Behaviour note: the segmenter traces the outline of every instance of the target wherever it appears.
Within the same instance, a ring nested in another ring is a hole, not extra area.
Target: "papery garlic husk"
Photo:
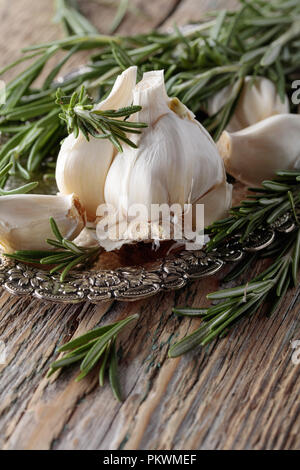
[[[97,139],[91,136],[88,142],[81,131],[76,139],[73,133],[65,139],[61,147],[58,158],[56,168],[56,180],[58,188],[61,194],[70,194],[75,192],[78,196],[87,213],[88,220],[94,221],[98,205],[104,202],[104,186],[107,173],[116,152],[112,143],[107,139]],[[95,106],[95,110],[103,110],[116,109],[129,106],[132,102],[132,92],[136,82],[137,66],[132,66],[118,76],[111,92],[107,98]]]
[[[2,196],[0,199],[0,250],[6,253],[12,253],[19,250],[45,250],[49,251],[54,248],[47,244],[46,239],[51,239],[55,238],[52,232],[49,219],[53,217],[63,237],[72,240],[81,232],[85,225],[85,213],[77,197],[73,195],[64,196],[60,195],[56,196],[48,195],[23,194],[19,195]]]
[[[205,224],[224,216],[231,203],[231,185],[227,185],[224,167],[216,146],[209,134],[200,123],[195,120],[193,113],[176,98],[172,99],[168,97],[165,89],[163,71],[146,72],[135,88],[133,104],[142,106],[142,110],[134,116],[135,120],[146,123],[148,127],[138,136],[133,137],[138,146],[137,150],[125,145],[123,154],[117,154],[108,172],[105,185],[105,201],[117,211],[121,220],[128,219],[129,209],[136,204],[142,204],[150,214],[152,204],[179,204],[184,211],[184,204],[208,202],[205,207]],[[148,234],[149,227],[145,226],[138,235],[127,229],[122,232],[122,222],[119,226],[119,240],[114,244],[111,239],[105,241],[98,229],[97,233],[100,243],[107,249],[119,248],[124,243],[149,239]],[[159,221],[151,220],[151,227],[156,236],[151,239],[168,239]]]
[[[77,246],[87,248],[99,246],[98,240],[96,234],[96,229],[95,224],[90,223],[88,222],[87,224],[79,234],[73,241]]]
[[[244,82],[243,87],[236,107],[234,113],[225,129],[229,132],[236,132],[247,127],[274,115],[289,113],[289,103],[287,94],[283,103],[273,82],[267,78],[263,77],[256,77],[246,76]],[[230,97],[234,85],[230,85],[216,93],[213,97],[208,100],[207,107],[207,111],[210,116],[214,115],[223,107]]]
[[[256,124],[235,133],[223,132],[217,144],[220,153],[224,161],[227,172],[239,180],[248,185],[260,185],[263,180],[270,179],[274,177],[277,170],[300,169],[300,116],[296,114],[283,114],[270,117]]]

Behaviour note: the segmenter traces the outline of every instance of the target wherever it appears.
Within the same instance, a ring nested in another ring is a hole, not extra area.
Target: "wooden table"
[[[56,305],[27,298],[15,297],[1,291],[0,304],[0,339],[5,341],[8,350],[7,365],[1,366],[0,399],[1,447],[7,449],[277,449],[297,449],[300,445],[299,365],[293,365],[291,341],[300,340],[299,289],[289,291],[279,314],[268,319],[262,312],[241,322],[226,338],[182,358],[172,360],[167,358],[168,345],[196,328],[197,322],[187,319],[181,321],[172,314],[172,307],[178,305],[200,306],[206,303],[205,294],[220,287],[218,279],[212,278],[208,281],[199,281],[180,291],[158,295],[150,299],[133,303],[110,302],[95,306],[88,303],[79,305]],[[78,384],[74,382],[78,369],[72,369],[60,375],[57,381],[49,381],[45,377],[49,365],[57,356],[56,347],[64,341],[97,325],[100,321],[113,321],[137,312],[141,314],[140,322],[122,337],[123,358],[121,364],[121,379],[126,400],[121,404],[114,400],[108,384],[101,390],[97,384],[97,377],[93,374]],[[51,23],[53,3],[48,0],[1,0],[0,5],[0,67],[18,57],[21,46],[61,37],[62,33],[60,27]],[[200,18],[205,9],[228,6],[236,2],[223,1],[169,0],[148,2],[139,0],[131,2],[139,7],[141,15],[129,14],[119,29],[119,33],[131,33],[155,27],[168,27],[175,21],[180,24]],[[84,12],[90,16],[102,32],[106,32],[114,13],[110,8],[102,7],[91,1],[81,2]]]

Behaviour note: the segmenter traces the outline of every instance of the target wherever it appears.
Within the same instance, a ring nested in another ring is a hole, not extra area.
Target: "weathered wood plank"
[[[43,42],[48,42],[63,37],[63,32],[61,27],[53,22],[54,11],[53,7],[54,1],[40,0],[34,3],[29,0],[14,0],[13,4],[8,0],[0,0],[0,16],[1,26],[0,59],[1,67],[19,58],[21,49],[26,46]],[[141,0],[130,0],[135,12],[128,12],[117,32],[123,35],[146,32],[160,25],[172,12],[180,0],[165,0],[161,2],[145,2]],[[108,34],[116,12],[114,7],[102,6],[93,1],[81,2],[82,10],[91,20],[101,33]],[[81,65],[90,54],[82,51],[63,68],[61,72],[67,72]],[[57,54],[47,65],[39,81],[40,83],[51,68],[63,54]],[[4,75],[4,80],[8,80],[15,75],[16,71],[25,69],[23,64]]]
[[[262,312],[237,326],[228,337],[181,359],[172,360],[167,358],[168,345],[193,330],[199,321],[180,320],[171,313],[174,305],[206,306],[205,294],[220,286],[217,277],[191,285],[182,291],[158,295],[148,300],[131,304],[111,303],[94,306],[89,304],[65,306],[49,304],[26,298],[17,298],[2,292],[0,298],[0,338],[5,341],[8,351],[7,364],[0,367],[0,447],[8,449],[138,449],[298,449],[300,444],[299,405],[299,367],[291,362],[291,341],[300,339],[299,302],[299,289],[289,292],[279,314],[268,320]],[[49,364],[56,358],[55,347],[103,321],[113,321],[138,311],[142,316],[135,327],[124,332],[121,341],[122,348],[121,379],[126,399],[121,405],[113,399],[108,383],[101,391],[97,385],[97,377],[93,375],[78,383],[73,383],[78,370],[72,369],[55,380],[48,381],[45,377]],[[0,38],[0,66],[19,56],[18,51],[25,44],[53,39],[61,35],[60,29],[51,23],[51,2],[44,0],[35,3],[34,18],[30,0],[3,0],[0,6],[1,23]],[[139,16],[129,15],[119,30],[125,34],[157,26],[168,27],[175,21],[179,24],[200,18],[204,9],[228,6],[230,2],[185,0],[161,2],[154,0],[150,2],[134,1],[146,14]],[[100,9],[95,3],[86,1],[82,6],[104,33],[113,16],[111,9]]]
[[[238,0],[201,0],[201,3],[197,0],[185,0],[180,3],[175,10],[172,15],[167,18],[163,25],[163,28],[172,27],[174,23],[181,25],[187,24],[191,22],[196,22],[203,19],[205,12],[209,10],[228,9],[233,9],[238,5]]]

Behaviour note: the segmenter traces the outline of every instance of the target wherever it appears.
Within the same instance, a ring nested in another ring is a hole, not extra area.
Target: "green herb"
[[[208,295],[207,298],[211,300],[222,300],[218,304],[206,309],[198,309],[198,314],[203,320],[201,326],[191,334],[172,346],[169,351],[169,357],[176,357],[182,355],[200,345],[204,346],[216,338],[228,333],[229,329],[242,317],[249,316],[257,312],[264,302],[270,300],[272,303],[270,314],[277,310],[281,304],[289,287],[293,285],[294,281],[294,273],[298,271],[299,263],[300,237],[300,231],[299,229],[294,233],[288,237],[287,246],[277,255],[278,259],[268,267],[269,268],[246,284],[235,288],[231,288],[215,292]],[[187,310],[177,308],[174,313],[186,315]],[[195,309],[193,316],[197,310]]]
[[[131,1],[127,0],[96,0],[99,5],[116,9],[115,15],[111,25],[109,29],[109,33],[111,34],[115,33],[123,21],[127,13],[127,12],[135,15],[136,16],[147,16],[142,9],[135,5]]]
[[[19,194],[24,194],[29,192],[36,188],[38,184],[37,182],[32,182],[11,190],[5,190],[1,188],[5,185],[5,183],[7,178],[9,174],[13,167],[13,163],[11,162],[1,168],[0,171],[0,196],[3,196]]]
[[[99,375],[99,383],[101,387],[104,383],[104,375],[108,369],[110,384],[113,392],[117,400],[122,401],[122,397],[117,368],[118,368],[117,361],[116,338],[121,331],[132,322],[138,319],[139,315],[135,314],[130,316],[123,320],[92,330],[85,334],[67,343],[58,349],[59,352],[69,351],[62,358],[52,363],[47,377],[49,377],[58,370],[69,366],[80,361],[80,374],[75,381],[79,381],[87,375],[93,369],[100,364]]]
[[[56,13],[54,20],[55,23],[61,22],[67,35],[69,36],[71,35],[94,34],[98,33],[97,29],[87,20],[87,18],[80,13],[77,2],[76,0],[55,0]]]
[[[129,0],[120,0],[116,14],[112,24],[110,28],[110,34],[113,34],[118,28],[122,22],[129,8]]]
[[[72,269],[79,265],[89,263],[96,259],[102,249],[99,246],[90,248],[80,247],[69,240],[65,239],[60,232],[58,227],[54,219],[50,217],[50,224],[56,239],[48,239],[46,240],[49,245],[59,251],[28,250],[23,250],[17,251],[12,254],[5,254],[5,256],[24,262],[31,263],[39,263],[43,265],[52,266],[50,270],[51,274],[61,270],[60,280],[63,282],[70,271]]]
[[[212,253],[219,247],[231,236],[236,236],[242,243],[255,230],[266,227],[275,222],[281,216],[289,212],[293,215],[296,229],[275,240],[268,248],[243,260],[226,276],[225,281],[232,280],[246,271],[248,267],[258,256],[276,258],[267,269],[244,285],[215,292],[207,295],[208,299],[220,302],[207,308],[174,308],[174,314],[188,316],[198,316],[203,319],[200,328],[171,347],[169,353],[169,357],[175,357],[185,353],[197,346],[204,346],[215,338],[224,336],[235,323],[243,317],[255,314],[264,303],[271,303],[270,313],[275,312],[281,304],[289,287],[297,284],[297,275],[299,266],[300,244],[300,233],[298,215],[300,208],[300,171],[279,171],[273,181],[264,181],[261,188],[252,189],[257,192],[231,211],[231,217],[214,223],[208,230],[212,238],[207,247],[207,251]]]
[[[141,110],[141,106],[131,106],[115,110],[108,110],[104,111],[98,110],[94,110],[94,106],[86,93],[84,86],[82,86],[80,93],[74,92],[72,96],[63,96],[61,89],[57,90],[57,98],[56,103],[60,105],[63,111],[59,117],[66,122],[69,134],[73,132],[76,138],[79,133],[79,129],[89,141],[89,135],[101,139],[105,138],[109,139],[119,152],[123,151],[121,141],[134,148],[138,147],[126,136],[126,132],[138,134],[142,132],[138,130],[147,127],[147,124],[127,121],[126,119],[122,120],[120,118],[125,118]]]
[[[249,188],[249,191],[256,194],[252,196],[249,196],[247,200],[241,202],[239,206],[235,207],[230,210],[230,216],[224,220],[217,221],[206,229],[210,236],[210,240],[206,247],[206,251],[211,251],[230,235],[239,233],[241,242],[245,241],[250,234],[255,230],[261,227],[272,224],[277,219],[288,211],[292,211],[296,222],[298,225],[298,219],[295,208],[300,206],[300,171],[277,171],[277,177],[270,181],[264,181],[261,188]]]
[[[26,48],[23,57],[1,71],[0,75],[9,69],[36,56],[36,61],[7,84],[7,103],[0,108],[0,125],[5,131],[7,139],[0,150],[0,170],[10,161],[14,162],[14,171],[18,176],[30,178],[35,171],[40,171],[49,155],[55,161],[60,142],[67,134],[67,124],[59,118],[60,109],[55,102],[57,88],[61,88],[63,96],[72,95],[75,91],[79,94],[83,83],[88,93],[100,100],[108,94],[118,74],[131,64],[137,65],[140,78],[145,71],[164,68],[168,95],[177,97],[193,111],[200,114],[203,123],[216,139],[226,126],[236,106],[246,75],[267,77],[274,82],[281,97],[289,90],[287,85],[300,66],[299,43],[299,28],[300,6],[299,2],[256,0],[246,2],[241,0],[239,10],[214,12],[194,29],[182,32],[176,28],[172,34],[153,32],[126,37],[115,37],[97,34],[84,26],[80,34],[73,34],[81,30],[70,23],[67,29],[72,35],[63,39]],[[91,56],[86,66],[67,76],[63,82],[57,80],[63,66],[82,49],[91,50]],[[204,114],[209,99],[229,84],[233,86],[231,95],[218,114],[209,118]],[[41,87],[36,87],[32,84],[40,75],[44,67],[53,56],[64,50],[66,55],[51,71]],[[64,12],[77,11],[75,3],[70,0],[57,3],[63,22],[75,17]],[[122,10],[118,20],[122,19],[126,4],[122,2]],[[11,161],[6,156],[10,152]]]

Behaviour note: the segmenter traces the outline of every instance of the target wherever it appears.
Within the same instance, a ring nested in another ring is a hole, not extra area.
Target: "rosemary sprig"
[[[36,56],[35,61],[6,85],[7,101],[0,109],[0,131],[5,132],[6,140],[0,150],[0,169],[11,161],[14,165],[9,176],[17,175],[30,181],[33,173],[43,168],[45,159],[49,156],[55,161],[61,140],[67,135],[67,123],[59,118],[60,109],[55,102],[57,88],[61,88],[63,95],[72,95],[75,91],[79,94],[83,83],[87,91],[100,99],[110,91],[117,75],[130,64],[138,65],[139,78],[145,71],[164,68],[168,94],[179,98],[197,114],[216,140],[233,113],[246,75],[260,75],[268,77],[275,83],[280,96],[290,91],[287,85],[300,65],[299,42],[299,28],[300,6],[299,2],[256,0],[247,1],[241,0],[239,9],[232,11],[211,12],[206,20],[194,29],[183,32],[177,29],[171,34],[155,32],[127,37],[115,37],[87,32],[76,34],[69,29],[70,36],[60,40],[25,48],[23,57],[0,71],[0,76],[6,71]],[[91,56],[86,66],[66,77],[64,81],[56,81],[62,67],[82,49],[91,50]],[[234,85],[232,94],[216,116],[206,117],[204,112],[208,99],[227,85]],[[32,86],[50,59],[62,50],[66,54],[51,71],[41,87]],[[61,2],[62,8],[77,7],[72,0]]]
[[[241,243],[256,229],[272,224],[277,219],[288,211],[292,211],[296,223],[298,224],[298,217],[295,209],[300,206],[300,172],[295,170],[287,171],[283,170],[277,172],[277,176],[272,181],[264,181],[261,188],[249,188],[249,191],[255,193],[254,195],[249,195],[247,199],[241,202],[239,206],[235,207],[230,210],[230,216],[223,220],[218,221],[208,227],[207,231],[211,238],[206,247],[206,251],[211,251],[230,235],[240,234]]]
[[[100,364],[99,373],[99,385],[103,387],[106,370],[108,371],[110,384],[115,397],[118,401],[122,401],[122,397],[118,374],[118,362],[116,346],[116,340],[119,333],[132,322],[139,318],[139,314],[134,314],[123,320],[100,327],[90,331],[67,343],[58,349],[58,352],[67,352],[64,356],[51,364],[47,377],[49,377],[58,370],[69,366],[80,361],[80,374],[75,381],[80,381],[93,369]]]
[[[244,285],[215,292],[207,295],[208,299],[220,302],[207,308],[177,308],[173,310],[175,314],[187,316],[199,316],[203,320],[200,327],[193,333],[172,346],[169,352],[169,357],[175,357],[185,353],[197,346],[204,346],[217,337],[223,337],[235,323],[243,317],[253,315],[266,301],[271,303],[270,313],[274,313],[280,306],[289,287],[297,285],[297,277],[299,265],[300,245],[300,232],[298,214],[300,207],[300,171],[278,171],[277,176],[273,180],[263,182],[262,188],[251,189],[257,193],[244,201],[239,206],[231,210],[231,216],[226,219],[216,222],[208,229],[211,239],[207,247],[207,251],[212,253],[231,236],[235,235],[242,242],[256,229],[264,228],[273,223],[289,210],[293,216],[297,229],[287,234],[282,235],[282,239],[277,239],[266,249],[243,260],[228,274],[224,280],[229,281],[241,275],[258,256],[275,259],[266,270],[256,277],[250,280]]]
[[[110,34],[113,34],[118,28],[122,22],[127,12],[131,8],[129,0],[119,0],[117,9],[116,14],[113,20],[112,24],[110,28]]]
[[[95,110],[92,100],[89,98],[83,85],[79,93],[75,92],[70,96],[64,96],[62,90],[58,89],[56,94],[57,98],[56,103],[60,105],[63,112],[59,115],[62,120],[66,122],[69,134],[73,132],[77,138],[80,130],[88,141],[89,135],[101,139],[109,139],[119,152],[123,152],[121,141],[134,148],[137,148],[136,144],[127,137],[127,133],[141,134],[140,129],[147,127],[147,124],[127,121],[126,118],[136,113],[141,110],[141,106],[131,106],[115,110]],[[121,120],[122,117],[126,119]]]
[[[20,250],[10,254],[6,254],[4,255],[22,262],[33,263],[39,263],[43,265],[51,267],[50,272],[52,274],[61,270],[60,281],[63,282],[70,271],[72,269],[79,265],[92,262],[98,255],[101,249],[99,246],[90,248],[80,247],[63,237],[54,219],[50,217],[50,223],[52,231],[56,239],[47,239],[47,244],[59,251],[33,250]]]
[[[288,237],[287,245],[278,255],[277,260],[258,276],[246,284],[238,287],[217,291],[208,295],[207,298],[211,300],[220,300],[220,302],[206,309],[193,309],[191,313],[188,309],[175,308],[174,311],[177,315],[201,316],[203,321],[200,327],[195,331],[171,347],[169,351],[169,357],[176,357],[182,355],[200,345],[204,346],[217,337],[221,338],[228,333],[229,329],[239,320],[243,317],[252,315],[258,311],[265,301],[271,301],[272,303],[270,314],[274,313],[280,306],[289,287],[296,283],[296,276],[299,265],[300,235],[300,228],[297,231]]]
[[[13,163],[12,162],[8,163],[8,164],[0,166],[0,196],[5,196],[19,194],[25,194],[31,191],[37,187],[38,186],[38,182],[32,182],[18,187],[13,189],[7,190],[2,189],[8,177],[9,173],[13,167]]]
[[[94,34],[98,33],[97,29],[88,21],[86,17],[81,14],[78,7],[78,2],[75,0],[55,0],[56,13],[53,21],[56,23],[61,22],[63,26],[67,36],[73,35]]]

